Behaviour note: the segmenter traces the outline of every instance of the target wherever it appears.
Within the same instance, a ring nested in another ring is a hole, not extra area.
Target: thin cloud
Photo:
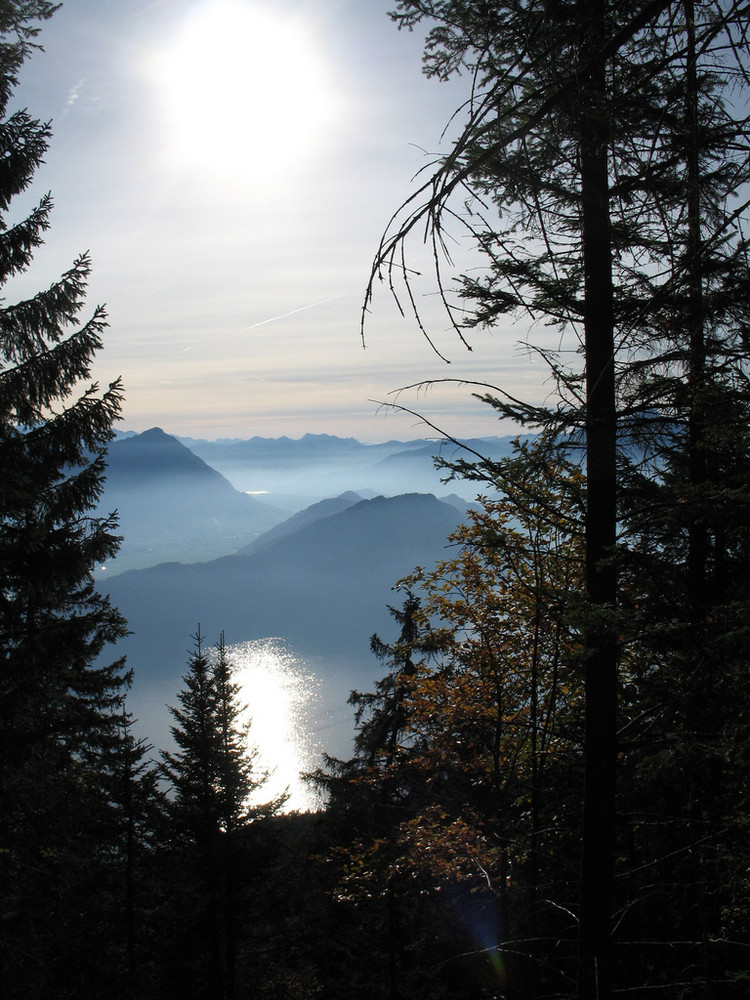
[[[70,90],[64,106],[63,115],[67,114],[78,100],[80,96],[80,92],[85,82],[85,79],[80,79]]]

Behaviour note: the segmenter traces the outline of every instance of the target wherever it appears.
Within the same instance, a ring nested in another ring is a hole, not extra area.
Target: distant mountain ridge
[[[435,453],[451,458],[461,454],[456,444],[423,440],[363,444],[351,438],[309,434],[299,439],[255,437],[247,440],[212,442],[176,438],[155,427],[139,434],[123,431],[109,447],[105,491],[97,510],[102,515],[117,509],[124,540],[118,557],[106,566],[110,574],[170,561],[200,562],[249,548],[256,551],[303,525],[367,497],[408,493],[441,493],[453,490],[447,501],[463,512],[477,494],[476,485],[452,481],[447,488],[434,466]],[[493,458],[510,453],[512,438],[474,439],[466,445]],[[285,523],[296,510],[300,516]]]
[[[393,440],[380,443],[364,443],[352,437],[343,438],[335,435],[308,433],[299,438],[292,438],[285,435],[275,438],[268,438],[256,435],[245,439],[240,438],[211,440],[177,436],[178,440],[199,455],[206,453],[217,454],[220,449],[224,453],[247,457],[255,457],[266,454],[289,457],[297,455],[306,457],[312,453],[338,454],[350,451],[383,451],[389,453],[406,449],[412,446],[419,448],[428,442],[421,439],[410,441]]]
[[[309,434],[299,439],[254,437],[249,439],[224,442],[185,438],[181,439],[191,450],[242,490],[268,494],[279,506],[294,505],[299,509],[321,499],[338,495],[348,490],[362,494],[371,493],[388,495],[411,492],[440,494],[445,476],[435,468],[434,456],[439,454],[449,458],[458,457],[463,450],[453,442],[423,439],[364,444],[353,438]],[[466,442],[469,447],[492,460],[511,454],[514,436],[474,439]],[[451,483],[451,489],[472,501],[477,493],[475,484]]]
[[[344,705],[350,688],[370,682],[380,669],[369,649],[370,638],[375,631],[388,640],[396,638],[388,604],[399,605],[402,599],[392,591],[396,581],[419,565],[430,566],[447,555],[446,538],[462,519],[462,512],[432,496],[416,494],[360,501],[337,513],[313,521],[259,549],[198,564],[165,563],[148,569],[125,572],[107,580],[107,592],[128,621],[132,634],[117,644],[115,655],[126,654],[135,677],[129,701],[130,710],[147,725],[152,741],[168,739],[168,716],[162,706],[173,702],[197,625],[210,643],[223,631],[228,645],[255,639],[282,637],[318,674],[328,704]]]
[[[202,455],[157,427],[140,434],[122,433],[110,446],[106,488],[99,510],[105,514],[117,508],[124,541],[121,554],[99,577],[98,584],[128,620],[132,634],[117,646],[136,674],[129,708],[146,722],[151,739],[169,740],[165,703],[174,703],[193,634],[198,627],[211,643],[222,630],[229,645],[279,636],[314,671],[327,691],[327,704],[344,706],[350,687],[367,685],[380,670],[368,647],[373,632],[391,641],[397,629],[387,609],[402,602],[392,588],[418,565],[429,567],[446,555],[447,537],[464,518],[475,494],[474,485],[461,497],[456,482],[445,488],[432,464],[440,443],[422,440],[371,445],[328,435],[227,442],[203,442]],[[276,507],[237,488],[267,490],[269,499],[288,493],[292,502]],[[488,457],[510,452],[510,438],[483,442]],[[351,732],[347,712],[342,733]],[[217,469],[211,464],[223,456],[224,465]],[[441,500],[433,494],[453,490]]]

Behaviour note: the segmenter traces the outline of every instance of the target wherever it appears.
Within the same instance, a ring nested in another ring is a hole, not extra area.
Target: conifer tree
[[[119,380],[101,392],[89,381],[93,358],[101,346],[107,316],[101,306],[82,316],[90,262],[85,253],[49,288],[21,301],[4,300],[0,309],[0,900],[0,992],[6,997],[48,995],[77,987],[85,996],[97,943],[86,898],[97,891],[97,870],[108,823],[108,801],[101,775],[117,743],[117,719],[126,681],[122,663],[102,662],[108,644],[125,635],[125,621],[95,587],[93,570],[118,549],[114,520],[91,515],[102,492],[106,449],[122,401]],[[50,140],[50,127],[23,110],[11,111],[10,102],[20,66],[35,47],[40,26],[57,7],[43,0],[7,0],[0,7],[0,285],[27,270],[50,222],[52,199],[46,194],[26,218],[12,219],[12,200],[29,186]]]
[[[580,623],[587,655],[584,807],[581,868],[579,992],[585,998],[609,997],[615,973],[611,934],[616,922],[614,867],[627,830],[616,820],[616,772],[624,757],[618,738],[617,704],[627,680],[625,638],[643,639],[646,620],[655,645],[642,657],[649,687],[657,675],[688,695],[675,713],[693,711],[684,733],[705,734],[706,708],[731,674],[724,652],[731,634],[740,664],[745,600],[712,604],[712,575],[727,584],[726,568],[741,549],[747,481],[736,474],[746,463],[733,461],[747,412],[747,241],[742,228],[748,205],[740,193],[750,177],[748,121],[743,105],[747,92],[747,11],[743,4],[646,3],[587,0],[487,4],[460,0],[400,0],[393,18],[404,28],[427,22],[425,72],[440,79],[465,71],[472,80],[464,127],[450,151],[394,220],[377,254],[373,274],[406,281],[410,305],[418,313],[413,274],[405,265],[405,241],[425,226],[439,262],[454,225],[465,230],[484,255],[484,265],[449,288],[439,268],[439,288],[456,331],[493,326],[503,314],[558,328],[562,351],[539,346],[557,391],[548,407],[516,400],[506,385],[481,392],[503,416],[561,432],[562,439],[585,452],[588,496],[585,517],[587,610]],[[674,557],[678,564],[668,583],[675,602],[668,608],[654,576],[649,596],[627,596],[640,565],[657,573]],[[715,916],[701,925],[706,940],[720,936],[720,906],[702,907],[696,900],[692,908]],[[654,988],[668,988],[672,969],[665,949],[652,973]],[[668,634],[680,645],[681,672],[662,642]],[[711,798],[710,780],[692,786],[704,804]],[[617,548],[631,547],[623,563]],[[628,982],[625,960],[617,973]],[[732,542],[721,526],[733,526]]]
[[[173,846],[182,863],[175,918],[182,929],[179,952],[173,960],[173,984],[187,996],[231,998],[234,994],[237,936],[238,886],[242,864],[238,857],[242,828],[260,815],[273,815],[283,805],[284,795],[262,806],[249,802],[251,795],[265,782],[266,774],[257,770],[257,749],[249,745],[249,723],[243,723],[238,685],[232,680],[232,665],[222,636],[213,656],[206,652],[200,627],[194,637],[194,646],[178,699],[180,706],[169,708],[175,721],[171,729],[177,750],[162,752],[162,773],[171,787],[168,815]]]
[[[124,995],[146,992],[147,967],[154,954],[153,944],[148,939],[153,930],[146,915],[154,908],[158,879],[156,874],[164,835],[164,797],[159,788],[159,768],[150,757],[153,747],[145,739],[135,737],[133,730],[135,721],[123,706],[119,716],[119,739],[104,776],[110,804],[112,911],[109,921],[110,933],[120,952],[120,972]]]

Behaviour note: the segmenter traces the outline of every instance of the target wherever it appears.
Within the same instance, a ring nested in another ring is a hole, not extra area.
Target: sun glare
[[[179,165],[254,180],[271,177],[298,164],[312,152],[333,111],[333,96],[321,58],[310,34],[298,17],[289,16],[251,0],[209,0],[196,6],[169,48],[158,57],[156,67],[165,110],[169,154]]]

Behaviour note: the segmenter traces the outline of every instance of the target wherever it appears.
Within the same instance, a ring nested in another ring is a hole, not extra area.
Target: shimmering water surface
[[[253,797],[255,802],[265,802],[288,789],[290,795],[285,810],[312,810],[320,803],[316,793],[299,775],[319,766],[322,747],[319,735],[321,718],[324,713],[321,681],[308,664],[291,651],[280,638],[265,638],[228,646],[228,652],[234,667],[234,679],[240,689],[239,700],[246,708],[246,717],[251,720],[250,743],[258,748],[257,768],[271,772],[269,778]]]

